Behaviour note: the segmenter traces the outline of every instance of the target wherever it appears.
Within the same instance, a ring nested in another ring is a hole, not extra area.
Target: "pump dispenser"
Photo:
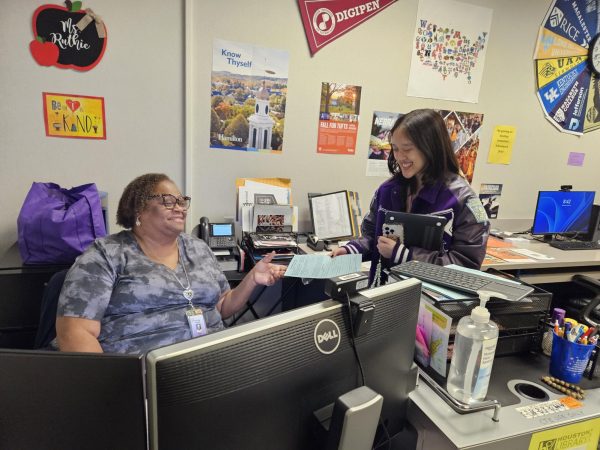
[[[458,323],[455,337],[454,348],[447,383],[447,391],[456,399],[465,403],[473,403],[484,400],[487,392],[490,377],[498,338],[498,328],[494,322],[490,321],[490,314],[486,307],[487,302],[491,296],[499,296],[495,292],[479,291],[480,306],[473,308],[470,315],[462,317]]]

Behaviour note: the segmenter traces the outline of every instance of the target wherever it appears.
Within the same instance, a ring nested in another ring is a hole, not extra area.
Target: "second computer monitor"
[[[251,322],[195,339],[149,351],[146,359],[150,440],[152,449],[167,449],[208,448],[216,450],[247,449],[276,450],[300,450],[320,448],[322,428],[313,413],[332,405],[338,397],[360,386],[363,382],[374,391],[383,396],[381,420],[390,436],[398,435],[406,420],[408,393],[413,389],[416,378],[413,369],[415,335],[422,283],[413,278],[357,293],[356,300],[371,301],[374,311],[370,329],[352,341],[347,305],[329,300]]]
[[[320,239],[328,241],[337,241],[352,238],[354,231],[352,213],[349,200],[349,195],[348,191],[340,191],[329,193],[309,196],[309,202],[312,222],[315,235]]]
[[[555,234],[572,235],[589,232],[592,208],[594,201],[595,192],[591,191],[539,191],[535,213],[532,234],[537,235],[551,235]]]

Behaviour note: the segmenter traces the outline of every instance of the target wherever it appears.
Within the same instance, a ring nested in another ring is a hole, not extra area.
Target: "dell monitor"
[[[135,450],[147,449],[147,437],[145,403],[142,366],[143,360],[141,356],[59,352],[53,351],[0,349],[0,449],[96,449],[101,450],[121,448]]]
[[[573,236],[579,234],[586,234],[589,230],[590,224],[595,192],[591,191],[576,191],[563,190],[559,191],[539,191],[532,230],[532,235],[542,235],[549,239],[554,235],[558,235]]]
[[[146,359],[150,448],[163,450],[184,448],[290,450],[318,449],[320,445],[318,429],[321,425],[313,414],[335,402],[337,398],[361,385],[362,379],[351,343],[346,302],[326,301],[244,324],[217,333],[149,351]],[[362,363],[365,385],[383,397],[383,405],[380,418],[390,436],[396,435],[402,428],[405,420],[408,394],[415,386],[416,374],[413,358],[416,326],[422,284],[414,278],[354,294],[364,300],[369,295],[375,309],[370,330],[354,339],[357,352]]]
[[[311,218],[314,234],[321,240],[336,242],[342,240],[351,238],[354,234],[355,227],[353,220],[348,191],[339,191],[330,193],[309,196],[309,202]]]

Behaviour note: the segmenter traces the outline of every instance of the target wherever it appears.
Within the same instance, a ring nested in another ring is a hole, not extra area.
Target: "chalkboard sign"
[[[100,18],[90,9],[83,10],[79,9],[82,2],[67,2],[68,8],[57,5],[42,5],[34,11],[32,23],[34,39],[30,44],[30,50],[34,59],[42,66],[56,66],[60,68],[70,68],[81,71],[88,71],[97,65],[104,53],[107,41],[106,27]]]

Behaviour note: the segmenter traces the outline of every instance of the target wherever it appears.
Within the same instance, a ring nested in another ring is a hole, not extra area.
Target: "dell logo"
[[[336,351],[341,341],[340,334],[340,330],[337,324],[333,321],[329,319],[322,319],[316,326],[314,332],[314,339],[317,349],[324,354],[330,354]]]
[[[331,339],[339,339],[339,337],[336,331],[332,330],[324,333],[320,335],[317,335],[317,339],[319,344],[323,342],[327,342]]]

